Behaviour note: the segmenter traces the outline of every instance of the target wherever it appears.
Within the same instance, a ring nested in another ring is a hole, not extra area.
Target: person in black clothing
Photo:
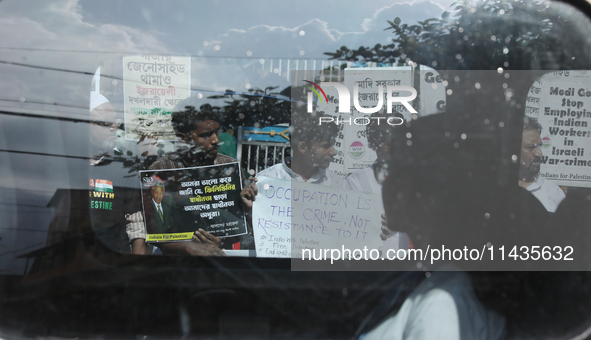
[[[127,216],[142,210],[139,183],[137,177],[128,177],[128,169],[124,168],[122,162],[117,161],[116,153],[120,152],[116,147],[117,130],[122,126],[122,119],[118,117],[113,107],[105,97],[96,92],[91,92],[90,121],[90,141],[89,200],[88,204],[91,225],[95,234],[102,243],[112,250],[124,253],[130,253],[130,240],[126,233]]]

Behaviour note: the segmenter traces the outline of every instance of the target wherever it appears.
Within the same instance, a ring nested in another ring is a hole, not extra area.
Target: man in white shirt
[[[338,128],[335,124],[319,125],[320,118],[326,116],[322,113],[317,112],[313,114],[305,113],[293,113],[292,118],[291,135],[292,157],[288,157],[281,163],[277,164],[258,173],[257,178],[266,177],[318,184],[342,189],[344,181],[342,177],[331,172],[328,168],[336,153],[334,146],[338,132]],[[258,193],[257,187],[248,185],[241,193],[247,216],[252,213],[252,204],[255,200]]]
[[[321,113],[312,114],[300,113],[292,116],[292,125],[293,131],[291,135],[292,157],[288,157],[282,162],[260,172],[256,177],[269,177],[281,179],[312,183],[328,186],[341,188],[343,185],[343,178],[329,171],[328,168],[336,153],[334,146],[338,132],[338,128],[335,124],[319,125],[320,118],[325,116]]]
[[[539,176],[541,162],[543,155],[541,148],[542,141],[540,135],[542,128],[540,124],[534,118],[525,117],[521,151],[521,160],[519,176],[519,186],[523,187],[533,194],[543,205],[548,212],[555,212],[559,205],[565,197],[563,190],[558,185]]]

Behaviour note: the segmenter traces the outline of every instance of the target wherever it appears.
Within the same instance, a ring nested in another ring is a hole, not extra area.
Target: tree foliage
[[[332,59],[352,61],[363,64],[373,62],[383,65],[401,66],[415,63],[442,69],[533,69],[585,68],[588,49],[583,47],[589,45],[586,35],[578,33],[576,15],[563,9],[559,10],[545,2],[520,0],[485,0],[478,3],[463,0],[459,0],[452,4],[450,12],[444,12],[440,18],[432,18],[412,24],[405,23],[398,17],[391,21],[387,20],[388,26],[384,29],[393,33],[391,44],[351,49],[345,46],[334,52],[324,53]]]
[[[241,126],[247,126],[262,127],[275,125],[281,123],[285,123],[290,121],[290,104],[289,97],[282,93],[274,92],[278,87],[268,87],[264,89],[249,89],[247,93],[237,93],[231,90],[227,90],[224,94],[208,96],[211,99],[223,99],[224,105],[212,107],[220,118],[220,123],[229,127],[234,128]]]

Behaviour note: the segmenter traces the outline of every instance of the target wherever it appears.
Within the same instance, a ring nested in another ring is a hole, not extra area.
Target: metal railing
[[[274,126],[261,129],[252,127],[238,127],[237,158],[240,163],[241,167],[254,176],[259,172],[278,163],[283,162],[283,160],[291,154],[291,150],[289,134],[289,126]]]

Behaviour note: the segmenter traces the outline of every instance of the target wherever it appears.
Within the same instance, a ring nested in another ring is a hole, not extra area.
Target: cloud
[[[17,10],[0,12],[0,39],[2,47],[11,48],[2,50],[2,60],[32,65],[86,72],[93,72],[104,61],[122,53],[132,54],[170,54],[171,52],[159,38],[158,34],[122,25],[108,24],[95,25],[85,22],[76,0],[63,0],[55,3],[37,2],[32,5],[36,9],[24,14]],[[4,97],[8,94],[17,98],[21,97],[36,101],[45,100],[53,102],[74,104],[81,100],[86,100],[90,87],[90,76],[56,71],[41,71],[37,69],[27,69],[21,66],[8,66],[4,65],[0,68],[4,76],[12,78],[13,82],[0,82],[0,91]]]
[[[208,41],[206,46],[198,53],[207,56],[259,57],[264,58],[325,58],[324,52],[332,52],[342,46],[357,48],[361,46],[372,46],[378,43],[387,43],[392,33],[384,30],[388,25],[386,20],[392,20],[397,17],[401,17],[404,22],[411,23],[433,17],[438,18],[445,9],[440,5],[431,1],[420,1],[422,2],[402,3],[384,7],[376,11],[372,17],[363,20],[359,23],[360,31],[343,32],[330,27],[328,22],[318,19],[311,20],[301,25],[293,27],[259,25],[246,29],[230,29],[226,33]]]
[[[316,18],[301,25],[290,28],[279,26],[257,25],[246,30],[232,29],[208,42],[202,53],[206,55],[230,55],[238,57],[258,57],[289,58],[316,57],[320,56],[326,46],[332,46],[341,38],[344,33],[334,29],[330,29],[327,23]]]
[[[408,2],[395,4],[381,8],[375,12],[372,18],[367,18],[363,20],[362,27],[365,32],[382,31],[387,27],[388,27],[387,20],[393,20],[397,17],[401,18],[403,23],[412,24],[430,18],[440,18],[441,14],[445,11],[444,7],[432,1],[428,0],[427,1],[413,2]]]

